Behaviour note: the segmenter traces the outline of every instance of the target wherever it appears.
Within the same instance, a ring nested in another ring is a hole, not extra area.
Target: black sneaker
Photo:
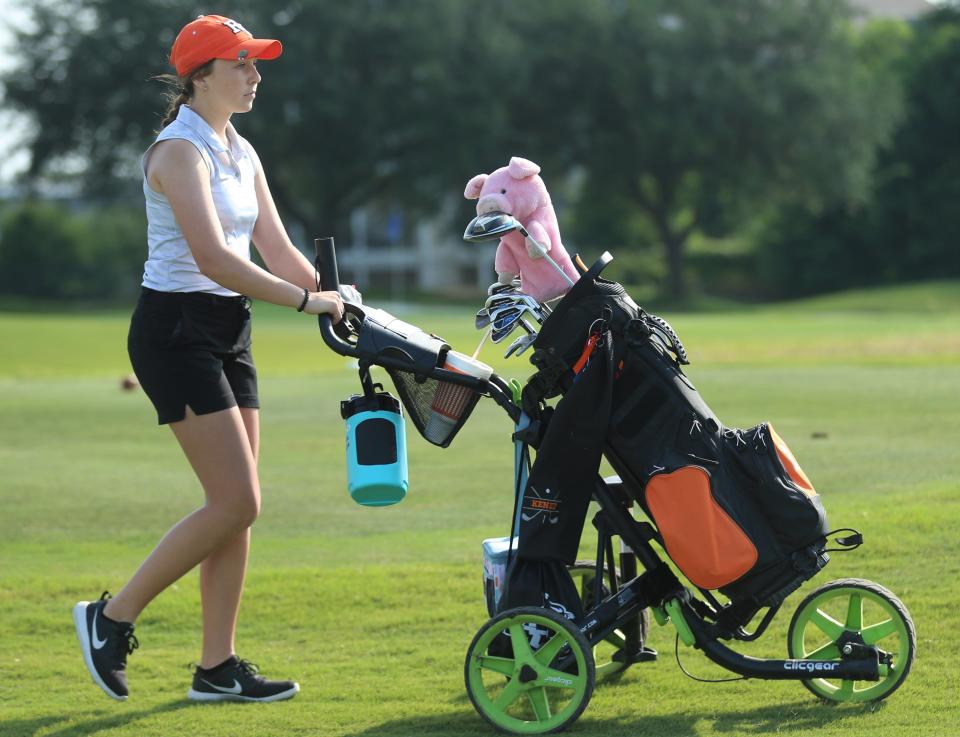
[[[228,660],[208,671],[197,666],[194,675],[192,688],[188,691],[188,698],[197,701],[246,701],[269,702],[289,699],[299,692],[299,685],[292,681],[278,681],[268,680],[258,675],[258,666],[232,655]]]
[[[128,693],[125,669],[127,656],[140,646],[134,634],[134,624],[118,622],[108,618],[102,612],[111,594],[105,591],[97,602],[80,601],[73,609],[73,617],[85,664],[94,682],[112,698],[122,701],[127,699]]]

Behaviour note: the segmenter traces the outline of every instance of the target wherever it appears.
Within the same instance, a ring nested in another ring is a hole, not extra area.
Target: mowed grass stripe
[[[960,330],[956,324],[960,309],[960,286],[955,281],[888,290],[875,290],[722,313],[662,313],[680,333],[695,365],[712,366],[727,365],[810,366],[824,364],[935,366],[960,364]],[[100,313],[0,313],[0,377],[17,379],[98,377],[118,380],[130,370],[125,346],[130,313],[111,311]],[[268,376],[307,376],[341,371],[348,362],[326,349],[319,337],[315,319],[260,302],[254,306],[254,347],[261,373]],[[440,335],[459,351],[472,354],[482,334],[473,329],[473,311],[463,306],[421,308],[399,305],[392,307],[400,318]],[[526,359],[503,361],[503,347],[487,343],[480,358],[510,374],[530,372]]]

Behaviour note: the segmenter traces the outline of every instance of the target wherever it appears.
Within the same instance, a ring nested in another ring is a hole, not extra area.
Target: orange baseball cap
[[[204,15],[189,23],[181,30],[174,42],[170,55],[170,62],[175,68],[178,75],[185,76],[198,67],[213,59],[230,59],[241,60],[247,58],[270,60],[280,56],[283,48],[280,41],[271,39],[256,39],[238,22],[219,15]]]

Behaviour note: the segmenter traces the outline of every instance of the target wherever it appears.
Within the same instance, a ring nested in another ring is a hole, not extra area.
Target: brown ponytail
[[[172,74],[162,74],[152,78],[165,84],[167,88],[164,94],[168,102],[168,107],[161,121],[160,127],[155,133],[158,133],[177,118],[181,105],[190,102],[195,92],[194,85],[195,80],[208,76],[212,71],[213,59],[182,77]]]

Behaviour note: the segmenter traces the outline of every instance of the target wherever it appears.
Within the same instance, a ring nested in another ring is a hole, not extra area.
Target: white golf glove
[[[358,305],[362,305],[362,296],[361,294],[354,285],[349,285],[341,284],[339,287],[339,291],[341,298],[345,301]]]

